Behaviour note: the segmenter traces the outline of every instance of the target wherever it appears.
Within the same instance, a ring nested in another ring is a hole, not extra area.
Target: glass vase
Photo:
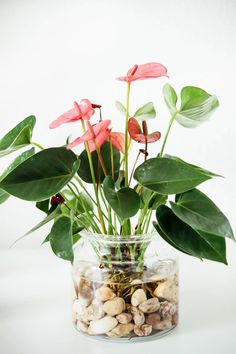
[[[75,259],[72,267],[73,289],[73,322],[76,329],[80,332],[92,338],[110,341],[138,341],[154,339],[168,333],[174,329],[178,322],[178,266],[176,256],[172,249],[159,238],[157,234],[126,236],[103,235],[81,232],[82,237],[74,249]]]

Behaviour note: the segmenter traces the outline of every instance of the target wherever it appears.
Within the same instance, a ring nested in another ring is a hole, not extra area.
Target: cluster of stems
[[[151,231],[152,225],[150,223],[153,211],[149,206],[151,200],[155,193],[152,193],[141,210],[140,208],[138,219],[133,228],[130,219],[126,219],[123,223],[120,219],[109,205],[105,197],[102,183],[96,177],[100,173],[95,173],[91,154],[87,142],[85,142],[85,147],[87,154],[94,192],[95,198],[93,197],[77,174],[67,185],[73,195],[81,203],[84,210],[83,219],[80,215],[80,212],[70,202],[62,190],[60,193],[65,200],[65,205],[72,213],[74,217],[85,230],[100,234],[117,235],[145,234]],[[125,187],[129,187],[131,184],[134,172],[139,159],[140,155],[144,153],[144,160],[146,160],[148,153],[148,144],[146,140],[144,149],[140,149],[137,156],[130,174],[129,173],[129,149],[130,141],[128,131],[130,92],[131,85],[129,81],[127,84],[126,104],[125,127],[125,149],[121,164],[124,170],[124,181]],[[98,168],[102,170],[105,176],[108,175],[104,161],[96,142],[95,138],[93,141],[98,158]],[[175,117],[175,113],[171,118],[160,152],[157,156],[162,157],[164,150],[169,133]],[[113,154],[113,147],[110,139],[109,141],[111,165],[111,175],[115,183],[114,159]],[[92,211],[80,196],[81,192],[85,193],[92,203],[94,207]],[[147,122],[143,120],[142,125],[144,135],[147,136]],[[40,149],[44,149],[41,145],[32,141],[30,143]],[[83,133],[85,131],[84,121],[81,120]],[[102,118],[100,108],[100,121]]]

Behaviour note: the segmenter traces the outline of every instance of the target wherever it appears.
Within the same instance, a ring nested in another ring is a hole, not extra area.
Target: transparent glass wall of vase
[[[174,329],[178,322],[178,262],[174,249],[164,242],[157,234],[137,235],[127,237],[102,235],[82,232],[82,237],[75,247],[75,260],[72,268],[73,290],[73,322],[76,329],[83,334],[93,338],[114,341],[138,341],[154,339],[168,333]]]

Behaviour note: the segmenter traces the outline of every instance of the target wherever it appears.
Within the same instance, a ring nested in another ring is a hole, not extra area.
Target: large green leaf
[[[2,180],[8,175],[18,166],[25,161],[30,157],[34,155],[35,154],[35,150],[34,147],[24,152],[13,160],[13,161],[4,171],[0,177],[0,181]]]
[[[112,209],[113,209],[122,220],[129,218],[135,215],[139,209],[140,207],[140,198],[138,194],[131,188],[128,187],[122,188],[117,191],[115,191],[115,186],[113,181],[111,177],[107,176],[104,181],[103,186],[104,193],[107,200]]]
[[[223,177],[223,176],[210,171],[202,168],[193,164],[189,164],[188,162],[188,165],[207,175],[209,175],[211,177]],[[166,154],[162,157],[167,158],[173,159],[175,160],[183,163],[187,163],[186,162],[178,157],[167,154]]]
[[[32,201],[40,201],[46,199],[60,191],[72,178],[78,169],[79,165],[79,161],[73,152],[63,147],[53,148],[46,149],[32,156],[18,166],[0,182],[0,187],[10,194],[22,199]]]
[[[8,193],[1,189],[0,190],[0,204],[4,203],[10,196]]]
[[[190,255],[200,258],[203,258],[224,263],[227,264],[226,255],[226,247],[224,238],[213,235],[203,232],[197,232],[188,225],[181,220],[173,213],[171,209],[166,206],[162,205],[157,209],[156,215],[157,219],[157,224],[154,224],[157,230],[164,239],[173,246],[179,250]]]
[[[148,102],[143,106],[138,109],[134,114],[134,116],[138,121],[142,121],[152,119],[156,117],[156,112],[154,107],[153,102]]]
[[[53,251],[57,256],[63,259],[73,262],[74,257],[73,254],[73,247],[72,226],[72,222],[70,218],[70,217],[65,216],[61,216],[61,217],[57,219],[52,227],[52,228],[49,235],[50,244]]]
[[[88,183],[92,183],[92,179],[90,169],[89,162],[86,150],[85,150],[80,154],[80,158],[81,162],[80,167],[78,171],[78,174],[82,179],[83,180]],[[112,174],[111,160],[110,153],[110,144],[106,141],[102,146],[100,150],[108,175]],[[96,151],[95,151],[91,154],[92,156],[93,166],[95,174],[95,178],[101,182],[104,180],[105,176],[102,170],[102,168],[99,162],[98,156]],[[115,180],[117,179],[119,175],[120,163],[120,153],[117,149],[113,147],[114,172],[115,176]]]
[[[177,101],[177,97],[175,92],[173,88],[168,84],[166,84],[163,89],[164,98],[167,106],[169,109],[172,115],[175,114],[175,120],[180,124],[185,127],[192,128],[207,120],[213,112],[219,105],[219,101],[215,95],[211,95],[205,91],[200,88],[192,86],[188,86],[183,88],[181,92],[181,105],[179,109],[176,106]]]
[[[175,194],[182,193],[188,190],[192,189],[201,183],[211,178],[209,174],[204,173],[204,171],[199,168],[199,170],[196,168],[183,161],[178,161],[171,158],[161,158],[153,158],[146,161],[142,164],[135,170],[134,177],[140,184],[147,188],[160,194]]]
[[[215,204],[204,194],[196,189],[194,189],[189,191],[182,194],[177,195],[176,202],[170,202],[172,210],[176,216],[184,222],[192,227],[195,231],[199,232],[204,232],[212,235],[234,239],[233,232],[229,222],[225,215],[221,212]]]
[[[29,116],[19,123],[0,140],[0,157],[4,156],[21,148],[29,144],[30,144],[32,133],[36,120],[35,116]]]

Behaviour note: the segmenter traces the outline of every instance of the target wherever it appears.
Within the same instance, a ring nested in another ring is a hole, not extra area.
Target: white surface
[[[180,324],[177,330],[171,334],[155,341],[135,344],[125,344],[109,343],[88,339],[79,334],[72,326],[71,313],[71,282],[69,265],[52,256],[46,248],[34,250],[8,250],[0,252],[0,354],[7,354],[79,354],[118,354],[132,350],[135,354],[152,353],[160,353],[171,354],[175,353],[188,354],[234,354],[236,345],[236,312],[235,308],[236,288],[236,264],[233,253],[229,256],[230,265],[229,267],[211,262],[203,262],[181,255],[180,267]]]

